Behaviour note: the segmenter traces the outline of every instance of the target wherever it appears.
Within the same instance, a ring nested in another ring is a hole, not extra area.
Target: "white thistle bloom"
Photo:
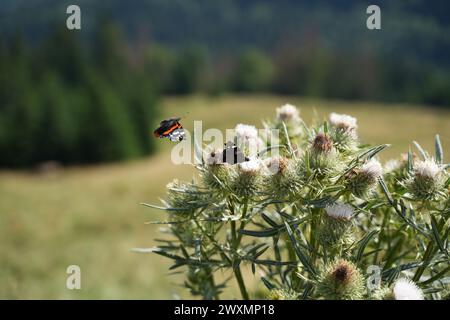
[[[288,165],[288,161],[287,159],[280,156],[274,156],[264,160],[264,163],[270,174],[284,173]]]
[[[277,117],[279,120],[284,121],[289,121],[298,122],[300,119],[300,114],[298,109],[293,105],[289,104],[286,104],[276,109]]]
[[[253,156],[257,155],[260,150],[264,144],[262,140],[258,136],[258,131],[255,126],[243,124],[239,124],[235,127],[236,141],[236,145],[248,155]]]
[[[258,139],[258,133],[256,127],[251,125],[242,124],[238,124],[235,128],[235,130],[236,136],[238,140],[247,140]]]
[[[243,162],[239,164],[239,167],[243,172],[252,173],[258,172],[261,168],[261,162],[257,159],[251,159],[251,160]]]
[[[335,219],[344,220],[350,220],[354,212],[354,210],[352,206],[346,204],[342,204],[337,203],[330,205],[326,206],[325,210],[328,216]]]
[[[399,278],[395,283],[394,285],[393,292],[395,299],[396,300],[422,300],[424,299],[422,290],[412,281],[408,279],[404,278]]]
[[[424,161],[417,161],[414,166],[414,170],[415,174],[421,177],[433,179],[439,174],[441,170],[434,160],[430,160],[428,159]]]
[[[334,126],[340,128],[341,128],[347,131],[352,131],[357,129],[357,119],[351,116],[345,114],[341,114],[335,113],[334,112],[330,114],[329,119],[330,123]]]
[[[361,172],[368,177],[372,179],[376,179],[380,177],[381,176],[383,171],[382,166],[379,161],[373,158],[372,158],[361,167]]]
[[[399,160],[395,159],[391,159],[387,161],[384,166],[384,171],[387,173],[394,171],[400,168],[401,164]]]
[[[217,149],[216,150],[212,150],[212,151],[207,153],[206,158],[206,163],[209,165],[213,165],[222,163],[222,151]]]

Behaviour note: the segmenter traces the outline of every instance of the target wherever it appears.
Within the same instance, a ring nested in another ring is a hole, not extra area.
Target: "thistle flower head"
[[[377,179],[381,176],[383,171],[382,166],[379,161],[373,158],[361,166],[360,173],[366,176],[368,180],[376,182]]]
[[[220,150],[216,149],[207,153],[205,162],[209,165],[213,165],[222,164],[222,158],[223,152]]]
[[[357,146],[357,119],[348,115],[343,114],[331,113],[329,117],[329,121],[331,125],[334,129],[330,133],[334,142],[335,148],[342,152],[352,151],[356,150]]]
[[[247,155],[251,156],[255,156],[263,145],[263,141],[258,137],[258,132],[255,126],[243,124],[238,124],[235,128],[235,133],[236,137],[235,138],[236,145]]]
[[[283,199],[295,196],[301,188],[302,182],[295,169],[296,163],[294,161],[284,157],[276,156],[265,160],[265,163],[268,173],[265,177],[264,181],[264,185],[266,193],[269,194],[276,199]]]
[[[187,183],[181,182],[175,179],[167,185],[168,193],[167,202],[167,206],[175,210],[174,212],[178,214],[185,215],[193,214],[195,210],[206,204],[206,199],[204,193],[200,191],[197,185],[193,183]]]
[[[432,159],[428,159],[423,161],[416,161],[413,168],[413,176],[409,180],[407,184],[411,192],[417,199],[426,200],[434,199],[438,195],[442,188],[444,181],[443,171],[436,162]]]
[[[353,215],[354,211],[353,207],[349,205],[345,204],[341,204],[335,203],[336,204],[328,205],[325,209],[325,210],[328,216],[334,219],[338,220],[349,221]]]
[[[422,290],[412,281],[408,279],[404,278],[399,278],[395,283],[393,289],[393,293],[395,300],[423,300],[424,298]]]
[[[312,142],[312,150],[317,153],[330,153],[333,149],[333,142],[329,136],[327,134],[323,133],[318,133],[320,134],[317,134]]]
[[[441,170],[436,162],[432,159],[426,159],[428,160],[421,161],[417,161],[414,165],[414,174],[418,177],[426,179],[433,179],[440,174]]]
[[[347,247],[353,243],[355,238],[353,230],[353,224],[351,221],[354,211],[351,205],[335,203],[330,205],[326,206],[325,210],[326,214],[323,221],[318,230],[319,239],[324,246],[328,247],[330,251],[337,249],[340,251],[340,249]]]
[[[347,132],[354,131],[357,129],[357,119],[351,116],[345,114],[341,114],[335,113],[334,112],[330,114],[329,119],[330,123],[335,127]]]
[[[251,160],[243,162],[239,164],[239,170],[244,173],[250,174],[254,174],[259,172],[261,168],[261,162],[257,159],[251,159]]]
[[[215,164],[210,164],[205,167],[201,174],[203,184],[207,187],[213,189],[210,191],[227,192],[228,188],[230,177],[233,171],[232,166],[227,163],[219,163]]]
[[[317,291],[323,298],[331,300],[358,300],[363,298],[365,290],[364,283],[364,279],[361,273],[354,264],[349,261],[341,259],[338,259],[326,266],[320,273],[317,287]]]
[[[238,124],[235,128],[235,133],[238,140],[243,140],[243,141],[247,140],[256,139],[258,138],[258,133],[256,127],[255,127],[251,125],[242,124]]]
[[[340,263],[335,266],[331,274],[331,275],[333,279],[336,283],[347,284],[351,279],[352,275],[354,271],[353,267],[350,265],[345,261],[341,261]]]
[[[289,160],[284,157],[276,156],[267,159],[264,161],[269,173],[274,174],[279,174],[283,175],[286,171],[288,167],[289,163]]]
[[[349,191],[356,196],[360,197],[364,197],[368,195],[370,191],[374,189],[377,183],[378,179],[382,174],[382,167],[379,161],[373,158],[368,161],[358,168],[355,168],[348,173],[346,177],[346,186]]]
[[[300,118],[300,114],[298,109],[294,106],[290,104],[286,104],[276,109],[277,116],[277,120],[278,119],[285,122],[291,122],[289,121],[295,122],[299,122]]]
[[[239,164],[235,173],[233,179],[231,183],[231,188],[234,193],[239,197],[248,198],[256,195],[259,189],[262,178],[261,171],[262,167],[261,163],[259,159],[252,159],[249,161],[243,162]]]

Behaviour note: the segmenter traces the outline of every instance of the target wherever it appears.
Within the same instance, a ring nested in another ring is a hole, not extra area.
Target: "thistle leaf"
[[[427,160],[429,158],[427,153],[426,152],[421,146],[418,142],[414,141],[413,142],[413,143],[419,152],[421,156],[424,159],[422,160]]]
[[[276,288],[273,284],[264,277],[261,277],[261,279],[264,284],[267,288],[268,290],[272,290]]]
[[[432,214],[431,217],[431,227],[433,236],[439,248],[443,254],[448,255],[448,253],[446,249],[445,248],[444,244],[441,239],[438,228],[438,224],[434,216]]]
[[[358,248],[355,260],[356,263],[360,261],[363,255],[364,251],[366,247],[373,237],[379,233],[381,231],[379,230],[374,230],[364,236],[363,239],[360,240],[358,244]]]
[[[291,228],[287,222],[285,222],[286,229],[297,256],[302,264],[309,273],[314,277],[316,276],[316,273],[310,262],[309,258],[303,253],[301,249],[296,240]]]
[[[435,154],[436,162],[439,164],[443,164],[443,160],[444,158],[443,154],[443,150],[439,135],[436,135],[435,138]]]

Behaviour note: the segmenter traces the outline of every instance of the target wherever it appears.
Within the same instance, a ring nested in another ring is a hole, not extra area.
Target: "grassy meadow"
[[[157,226],[144,224],[145,221],[161,219],[164,215],[158,211],[140,206],[140,202],[158,203],[158,198],[163,197],[166,184],[174,178],[190,179],[195,171],[190,165],[176,166],[170,162],[170,148],[174,144],[165,139],[159,141],[159,152],[150,158],[123,163],[84,167],[72,167],[41,173],[29,171],[0,171],[0,299],[170,299],[175,294],[189,298],[188,292],[177,285],[179,278],[167,275],[170,261],[155,255],[143,255],[130,252],[130,248],[154,246],[154,237],[160,237]],[[214,98],[199,96],[186,97],[171,97],[163,99],[160,106],[163,116],[181,116],[184,127],[191,131],[194,120],[202,120],[204,131],[208,128],[231,129],[238,123],[249,123],[261,128],[261,119],[273,117],[277,106],[288,102],[300,107],[303,118],[308,122],[317,114],[319,118],[325,118],[332,111],[350,114],[358,118],[359,134],[363,141],[372,144],[391,143],[392,147],[382,153],[381,160],[386,160],[408,150],[413,139],[417,141],[424,147],[432,151],[435,133],[439,133],[445,150],[450,150],[450,111],[425,107],[402,105],[386,105],[363,102],[329,101],[273,96],[226,96]],[[72,291],[65,288],[67,266],[73,264],[80,265],[82,274],[82,289]]]

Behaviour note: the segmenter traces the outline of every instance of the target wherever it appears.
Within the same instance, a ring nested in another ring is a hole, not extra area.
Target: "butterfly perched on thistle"
[[[185,137],[185,132],[182,126],[179,122],[181,118],[169,118],[169,119],[161,121],[159,127],[155,129],[153,133],[155,137],[160,138],[167,138],[174,142],[178,141],[182,141]]]
[[[233,143],[233,142],[229,141],[223,146],[225,147],[222,152],[222,162],[225,163],[231,164],[231,165],[240,163],[251,160],[249,158],[245,156],[243,152]]]

